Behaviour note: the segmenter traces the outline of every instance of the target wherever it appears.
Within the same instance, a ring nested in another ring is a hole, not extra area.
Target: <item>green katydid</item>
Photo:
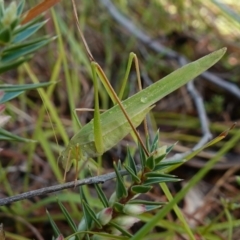
[[[138,138],[139,141],[141,142],[136,129],[144,119],[155,103],[167,95],[193,79],[216,63],[224,54],[227,48],[223,48],[184,66],[125,100],[121,102],[110,84],[101,67],[94,60],[79,26],[74,0],[72,0],[74,12],[78,29],[91,63],[93,77],[95,100],[94,119],[84,126],[73,136],[65,150],[61,154],[66,173],[70,167],[70,163],[74,160],[86,160],[90,158],[100,156],[105,152],[113,147],[128,134],[133,130]],[[98,98],[98,85],[97,76],[99,78],[115,103],[117,103],[115,106],[100,114]],[[126,80],[131,67],[132,60],[136,58],[135,54],[131,53],[129,59],[127,67]],[[139,71],[138,66],[135,61],[138,77],[139,79]],[[144,147],[144,143],[140,145]]]
[[[73,136],[65,150],[62,153],[62,158],[64,162],[75,159],[78,160],[85,160],[89,158],[99,156],[114,146],[132,130],[131,126],[123,113],[121,108],[118,104],[100,115],[99,112],[98,105],[95,101],[95,114],[94,119],[80,129],[80,131]],[[146,115],[151,110],[151,106],[162,98],[188,82],[212,66],[224,55],[226,48],[222,48],[194,62],[188,64],[179,69],[132,96],[122,102],[122,104],[135,129],[142,122]],[[101,75],[103,73],[101,69],[97,63],[93,61],[92,63],[93,69],[94,81],[97,81],[96,78],[97,73],[100,79],[105,79],[105,75]],[[69,166],[67,166],[65,170],[68,170]]]

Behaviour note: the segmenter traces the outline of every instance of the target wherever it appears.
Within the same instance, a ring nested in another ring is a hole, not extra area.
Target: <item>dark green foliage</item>
[[[26,41],[30,37],[44,25],[46,21],[39,22],[39,19],[35,19],[27,24],[21,25],[22,18],[21,14],[24,6],[25,1],[20,1],[17,7],[15,2],[12,2],[5,10],[4,3],[1,3],[0,26],[0,44],[1,48],[0,55],[0,73],[16,68],[24,62],[29,60],[32,54],[42,47],[47,44],[54,39],[48,36],[40,37]]]
[[[23,63],[29,60],[33,54],[39,49],[48,43],[54,39],[52,37],[46,36],[29,40],[26,40],[30,37],[44,25],[46,21],[39,22],[39,19],[36,19],[24,25],[21,25],[22,17],[21,15],[24,7],[25,1],[21,0],[17,6],[15,2],[11,2],[6,9],[2,0],[0,3],[0,74],[2,73],[16,68]],[[13,85],[0,85],[0,90],[3,94],[0,98],[0,105],[15,98],[27,90],[30,90],[48,86],[53,83],[46,82],[46,83],[33,84]],[[27,139],[16,136],[5,130],[0,127],[0,140],[15,141],[22,141],[26,142],[33,141]]]
[[[14,85],[0,85],[0,91],[1,89],[4,93],[4,95],[0,100],[0,104],[2,104],[8,101],[9,101],[23,93],[23,92],[27,90],[31,90],[43,87],[46,87],[54,83],[52,82],[43,82],[45,83],[32,84]]]
[[[116,175],[116,190],[108,201],[100,185],[94,185],[100,200],[105,208],[95,215],[95,213],[88,203],[82,188],[80,188],[80,195],[84,216],[79,225],[77,231],[81,234],[79,239],[92,239],[98,236],[99,233],[108,233],[114,237],[117,230],[124,236],[129,238],[132,235],[127,231],[135,222],[139,221],[136,216],[145,212],[160,208],[167,203],[146,201],[145,200],[135,199],[139,194],[143,194],[149,192],[152,188],[153,184],[165,182],[173,182],[181,180],[175,177],[177,176],[164,173],[163,170],[175,164],[181,163],[183,161],[173,161],[169,162],[163,160],[172,147],[169,148],[165,146],[161,147],[158,146],[159,140],[159,133],[157,133],[151,145],[149,138],[146,143],[147,149],[153,150],[147,154],[145,153],[143,148],[139,143],[139,152],[141,160],[141,165],[137,167],[134,158],[131,156],[129,148],[127,151],[127,160],[123,167],[126,169],[130,176],[130,181],[127,185],[121,174],[122,166],[120,160],[118,163],[114,163],[114,167]],[[67,218],[69,217],[61,206],[62,211]],[[76,233],[76,229],[72,227],[72,231]],[[72,222],[68,220],[69,224],[72,226]]]

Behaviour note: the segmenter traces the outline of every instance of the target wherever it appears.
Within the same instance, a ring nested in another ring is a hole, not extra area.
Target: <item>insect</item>
[[[66,163],[74,159],[79,160],[85,160],[89,158],[99,156],[114,146],[132,130],[132,128],[122,111],[121,107],[118,104],[100,115],[99,109],[92,120],[82,128],[73,136],[65,150],[62,153],[62,160],[67,164],[66,169],[67,172],[70,166]],[[143,120],[154,104],[162,98],[183,85],[203,72],[217,62],[222,57],[226,50],[223,48],[204,57],[194,62],[190,63],[175,71],[169,75],[137,93],[121,103],[130,119],[134,128],[136,128]],[[98,127],[100,130],[98,133]]]
[[[136,129],[146,116],[148,112],[152,109],[154,104],[165,96],[182,86],[212,66],[223,56],[227,48],[223,48],[208,55],[194,62],[192,62],[182,67],[160,80],[125,100],[121,101],[111,86],[102,69],[92,56],[84,37],[80,29],[77,17],[76,7],[74,1],[72,0],[74,12],[78,29],[91,63],[93,77],[95,102],[94,117],[89,123],[84,126],[73,136],[65,150],[60,154],[65,168],[65,174],[69,169],[73,160],[86,160],[90,158],[100,156],[115,145],[128,134],[133,130],[141,143],[141,141],[136,130]],[[117,104],[100,115],[98,97],[98,78],[100,79],[113,101]],[[133,59],[138,59],[134,53],[130,53],[127,68],[129,72]],[[137,71],[139,73],[138,64],[135,64]]]

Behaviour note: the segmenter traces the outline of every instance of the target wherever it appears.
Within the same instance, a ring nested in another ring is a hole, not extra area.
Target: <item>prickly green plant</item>
[[[3,0],[1,0],[0,3],[0,73],[5,72],[11,69],[14,69],[23,63],[31,58],[32,54],[45,45],[50,42],[53,38],[48,36],[38,37],[29,40],[29,38],[43,26],[47,21],[41,21],[37,18],[29,23],[22,25],[21,23],[23,18],[22,13],[24,6],[25,1],[22,0],[17,6],[15,2],[11,2],[8,7],[5,8]]]
[[[73,232],[74,233],[70,239],[107,239],[114,236],[121,235],[127,238],[131,237],[129,230],[133,224],[139,221],[138,215],[152,210],[157,209],[166,204],[162,202],[154,202],[138,199],[139,195],[149,192],[152,188],[153,184],[167,182],[175,182],[181,180],[175,176],[164,173],[164,170],[173,165],[184,162],[182,160],[172,161],[163,161],[167,155],[171,150],[173,146],[168,147],[164,146],[159,147],[159,133],[157,133],[152,143],[148,139],[146,145],[150,155],[146,155],[141,145],[139,144],[140,165],[136,165],[135,161],[129,150],[127,152],[127,160],[125,164],[122,164],[119,160],[118,163],[114,163],[114,167],[116,175],[116,190],[108,200],[99,184],[94,185],[99,198],[103,207],[98,213],[95,213],[89,204],[82,188],[80,188],[81,203],[83,212],[83,217],[78,226],[75,225],[70,215],[62,204],[58,202],[61,209]],[[48,214],[54,230],[55,234],[59,236],[61,232]],[[125,179],[121,174],[123,168],[127,171],[130,177]]]
[[[23,18],[22,14],[25,2],[24,0],[20,1],[18,6],[15,1],[11,2],[6,8],[3,0],[0,0],[0,74],[10,70],[15,69],[23,63],[29,60],[36,51],[54,39],[54,38],[48,36],[38,37],[33,38],[29,39],[32,35],[38,31],[47,21],[39,21],[38,18],[33,20],[26,24],[21,24]],[[0,114],[4,109],[4,103],[18,96],[27,90],[35,89],[41,87],[45,87],[53,83],[42,83],[38,84],[10,85],[5,84],[1,84],[0,87],[1,94],[0,99]],[[8,118],[2,114],[0,117],[0,140],[30,141],[28,139],[20,138],[1,128]]]

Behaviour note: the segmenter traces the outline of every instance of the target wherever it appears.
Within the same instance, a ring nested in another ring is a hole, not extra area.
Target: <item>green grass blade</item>
[[[56,224],[52,218],[49,212],[46,210],[47,215],[50,223],[53,229],[56,236],[59,236],[61,233]]]

